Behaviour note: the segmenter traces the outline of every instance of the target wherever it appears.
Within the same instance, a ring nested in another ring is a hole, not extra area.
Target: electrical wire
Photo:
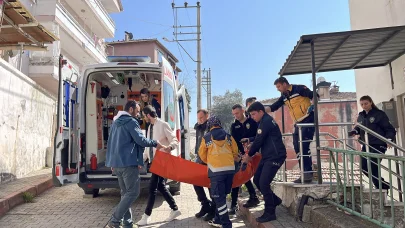
[[[146,37],[146,39],[148,39],[154,37],[155,37],[168,31],[172,29],[173,28],[167,28],[169,29],[165,29],[164,31],[151,35]]]

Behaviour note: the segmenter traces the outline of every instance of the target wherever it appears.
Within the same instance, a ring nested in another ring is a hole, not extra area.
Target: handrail
[[[355,126],[358,127],[366,132],[371,134],[375,137],[386,143],[391,146],[403,152],[405,152],[405,149],[401,147],[395,143],[389,140],[368,128],[361,124],[357,123],[356,122]]]

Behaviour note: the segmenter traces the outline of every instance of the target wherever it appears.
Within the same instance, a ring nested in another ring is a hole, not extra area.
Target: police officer
[[[391,141],[394,141],[396,133],[395,129],[390,123],[386,113],[376,107],[371,97],[369,96],[364,96],[360,98],[360,103],[363,111],[359,113],[358,117],[357,122]],[[368,138],[369,150],[372,153],[385,154],[387,147],[387,143],[381,140],[370,134],[368,134]],[[379,189],[377,158],[371,158],[370,161],[371,165],[372,181],[376,189]],[[365,131],[359,128],[360,127],[355,127],[353,131],[349,132],[349,136],[360,135],[360,140],[363,145],[362,147],[362,151],[366,152],[365,137]],[[362,162],[362,170],[365,175],[369,176],[368,169],[367,159],[361,156]],[[382,185],[382,189],[390,189],[390,185],[381,177]]]
[[[197,195],[198,200],[201,204],[201,208],[199,212],[195,214],[196,218],[203,218],[204,221],[209,221],[213,219],[215,215],[215,209],[216,207],[214,202],[210,201],[207,197],[203,187],[199,186],[193,186],[195,191]],[[203,136],[208,132],[207,126],[207,122],[209,115],[208,110],[204,109],[197,110],[197,122],[194,127],[196,131],[196,144],[195,148],[196,162],[197,163],[205,165],[207,164],[203,163],[198,154],[198,153]]]
[[[240,140],[246,138],[255,137],[257,130],[257,124],[254,120],[249,117],[246,117],[245,112],[240,104],[237,104],[232,107],[232,113],[235,119],[231,126],[231,130],[230,131],[231,135],[235,140],[237,144],[240,155],[245,154],[244,148]],[[248,190],[250,196],[249,199],[243,206],[247,208],[253,207],[258,205],[259,201],[256,194],[255,189],[250,179],[245,184]],[[231,201],[231,207],[229,210],[229,215],[235,215],[237,208],[237,203],[238,195],[240,187],[232,188],[231,196],[232,200]]]
[[[311,103],[313,96],[313,92],[303,85],[290,85],[288,81],[285,77],[280,77],[273,82],[278,91],[282,93],[281,97],[276,102],[271,105],[269,111],[274,112],[284,105],[284,104],[288,106],[291,117],[295,123],[314,123],[314,118],[313,107]],[[302,128],[303,152],[302,150],[304,167],[300,167],[300,168],[304,170],[304,183],[311,183],[313,178],[312,161],[310,154],[310,143],[313,139],[315,128],[313,127]],[[299,132],[298,127],[295,125],[293,136],[293,143],[294,149],[300,160]],[[293,182],[296,183],[301,183],[301,177]],[[301,162],[298,163],[301,166]]]
[[[259,102],[254,102],[248,109],[250,115],[253,120],[259,123],[257,133],[255,138],[242,139],[243,142],[248,143],[253,141],[248,154],[244,156],[243,161],[244,163],[248,163],[255,154],[260,150],[261,150],[262,157],[254,177],[253,181],[262,194],[265,202],[265,207],[264,214],[260,217],[256,219],[257,222],[262,223],[274,220],[276,220],[275,207],[281,204],[281,199],[272,192],[270,185],[274,178],[277,172],[284,162],[286,158],[286,149],[282,139],[282,135],[278,125],[270,115],[265,112],[265,107]]]
[[[257,99],[256,97],[250,97],[245,100],[245,104],[246,108],[245,113],[246,116],[249,116],[249,112],[248,114],[247,110],[251,104],[255,102]]]

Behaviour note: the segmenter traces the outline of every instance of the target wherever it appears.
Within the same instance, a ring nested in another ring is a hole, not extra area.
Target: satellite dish
[[[319,77],[317,80],[317,84],[322,83],[320,82],[325,82],[326,81],[324,77]]]

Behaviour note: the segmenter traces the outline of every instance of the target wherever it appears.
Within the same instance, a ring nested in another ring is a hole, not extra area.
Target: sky
[[[211,68],[212,86],[212,96],[224,94],[228,90],[233,91],[237,89],[242,91],[244,98],[254,96],[261,100],[278,97],[279,93],[273,85],[274,80],[279,77],[278,73],[299,39],[301,35],[342,31],[350,30],[350,18],[348,1],[335,1],[313,0],[309,1],[295,0],[272,1],[266,0],[247,1],[213,0],[201,0],[201,23],[202,69]],[[179,60],[178,66],[184,71],[180,75],[180,80],[184,81],[190,92],[192,99],[192,111],[190,115],[190,127],[196,122],[196,112],[197,108],[196,95],[196,78],[194,72],[198,66],[175,42],[166,42],[162,38],[174,39],[173,30],[174,17],[171,5],[173,0],[150,0],[146,1],[122,0],[124,11],[112,16],[116,24],[116,34],[114,40],[123,40],[125,31],[132,32],[135,39],[150,38],[158,38]],[[355,80],[353,70],[317,74],[330,82],[336,82],[342,92],[355,92]],[[196,8],[178,9],[177,25],[196,25]],[[311,75],[294,75],[287,78],[292,84],[303,84],[311,88]],[[181,43],[192,58],[197,59],[197,45],[195,41]],[[206,91],[202,89],[202,107],[206,108]],[[196,35],[182,35],[177,39],[195,39]],[[196,32],[196,28],[183,28],[181,32]],[[175,0],[176,6],[183,6],[184,1]],[[189,6],[195,5],[197,1],[188,1]]]

